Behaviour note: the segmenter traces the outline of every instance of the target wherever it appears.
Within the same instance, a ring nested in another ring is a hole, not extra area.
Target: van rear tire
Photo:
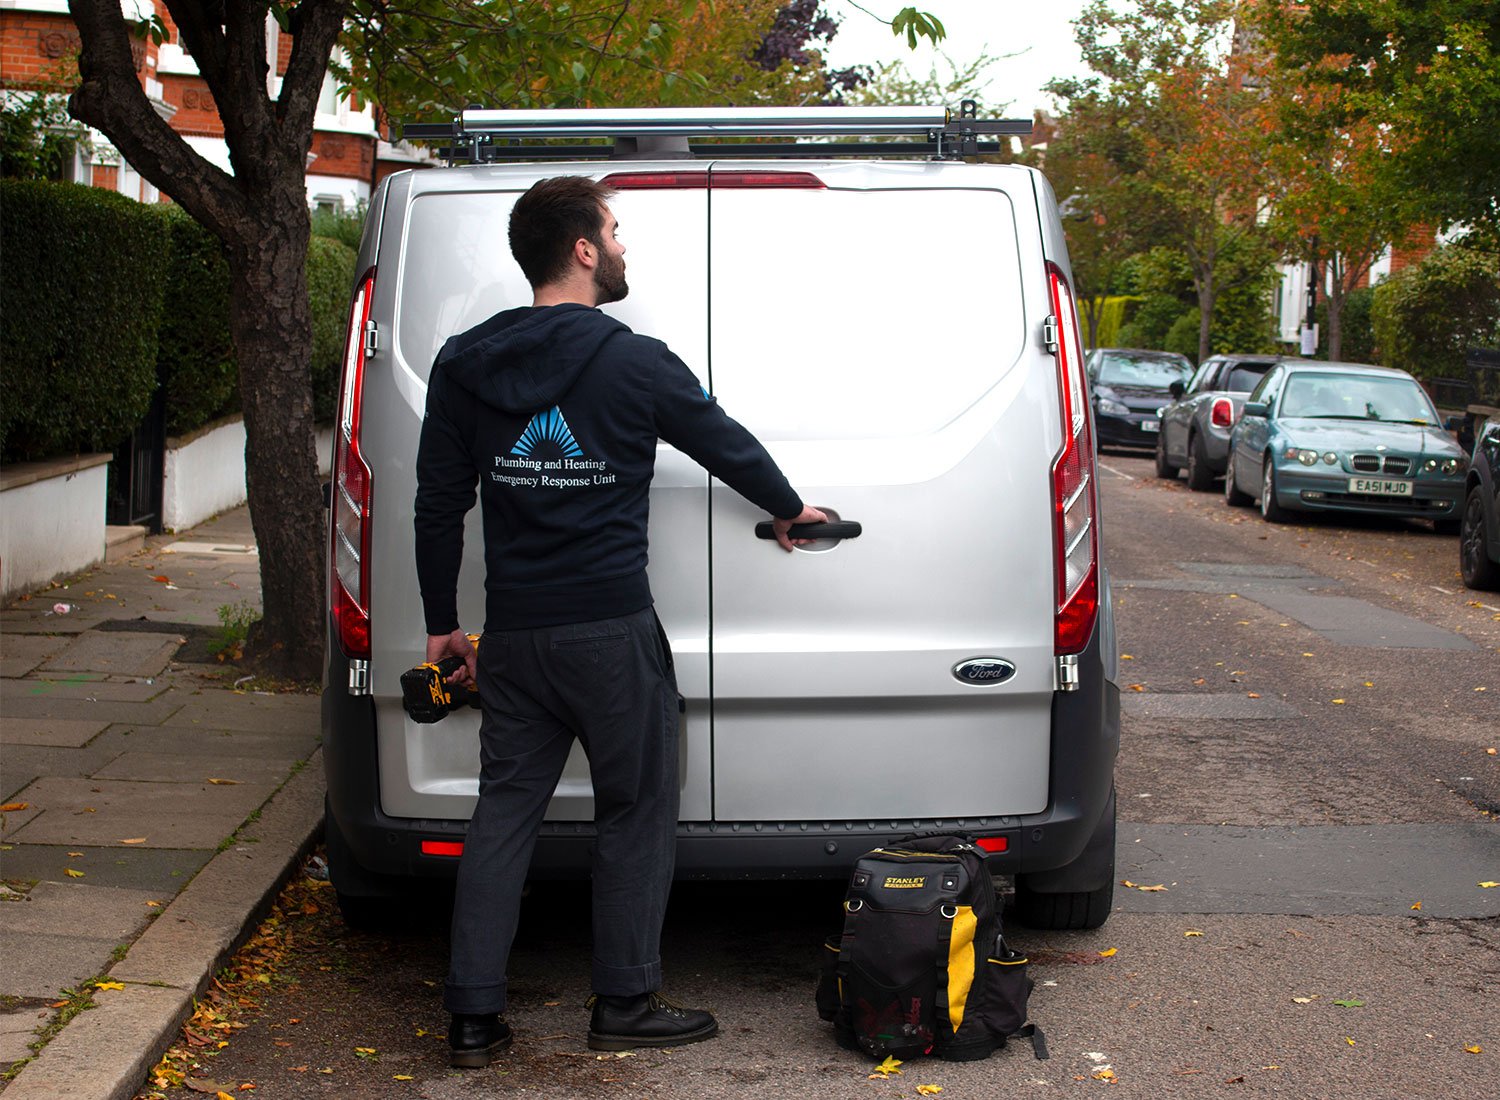
[[[1116,796],[1112,790],[1107,808],[1083,852],[1071,867],[1091,866],[1098,869],[1083,881],[1098,881],[1097,875],[1102,872],[1103,884],[1096,889],[1077,891],[1044,891],[1033,888],[1031,875],[1018,874],[1015,879],[1014,912],[1019,922],[1030,928],[1042,930],[1073,930],[1096,929],[1103,925],[1111,912],[1115,877],[1115,850],[1117,826]],[[1045,879],[1051,872],[1036,877]]]

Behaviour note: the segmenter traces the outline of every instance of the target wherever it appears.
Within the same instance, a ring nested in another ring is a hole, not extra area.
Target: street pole
[[[1318,342],[1318,327],[1316,321],[1316,310],[1318,267],[1315,255],[1309,260],[1306,299],[1307,303],[1305,322],[1301,330],[1300,355],[1310,358],[1316,354]]]

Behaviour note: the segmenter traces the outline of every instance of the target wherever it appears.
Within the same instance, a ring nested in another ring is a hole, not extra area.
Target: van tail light
[[[1054,521],[1054,561],[1056,590],[1055,647],[1057,655],[1075,654],[1085,648],[1094,630],[1099,602],[1097,516],[1094,449],[1075,303],[1068,282],[1056,264],[1047,264],[1052,313],[1056,329],[1056,357],[1062,409],[1063,445],[1052,466]]]
[[[1228,428],[1232,426],[1234,419],[1232,402],[1226,398],[1216,398],[1212,405],[1210,417],[1212,426]]]
[[[704,170],[621,172],[610,174],[600,182],[615,191],[669,189],[826,189],[826,184],[812,172],[731,169],[710,171]]]
[[[338,420],[335,426],[331,503],[330,602],[342,651],[349,658],[368,658],[370,654],[370,525],[372,490],[371,475],[360,449],[363,374],[367,357],[366,337],[375,277],[373,269],[359,282],[352,301],[344,353]]]

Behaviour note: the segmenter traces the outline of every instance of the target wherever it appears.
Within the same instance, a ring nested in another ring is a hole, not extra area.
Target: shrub
[[[154,392],[157,339],[165,287],[163,257],[168,247],[168,228],[156,212],[120,195],[77,185],[38,181],[0,180],[0,249],[6,267],[0,285],[0,343],[6,359],[0,377],[0,453],[8,460],[26,460],[114,448],[142,418]]]
[[[177,206],[159,208],[170,232],[172,245],[167,267],[167,290],[157,362],[157,376],[164,388],[167,435],[182,435],[239,409],[236,360],[229,328],[229,272],[220,240]]]
[[[335,416],[349,306],[357,256],[354,250],[333,239],[314,236],[308,245],[307,278],[313,329],[313,348],[310,366],[315,420],[320,423],[330,423]]]
[[[311,217],[311,231],[314,236],[335,240],[357,253],[365,222],[367,206],[362,201],[353,211],[337,212],[325,209],[313,210]]]
[[[1375,291],[1369,287],[1360,287],[1346,293],[1341,319],[1342,334],[1340,359],[1345,362],[1364,363],[1377,363],[1371,314]],[[1319,329],[1318,359],[1329,359],[1329,339],[1326,296],[1320,298],[1315,308]]]
[[[1500,345],[1500,255],[1456,242],[1437,249],[1421,263],[1398,272],[1376,288],[1372,316],[1376,344],[1384,364],[1405,369],[1420,378],[1465,377],[1467,348]]]

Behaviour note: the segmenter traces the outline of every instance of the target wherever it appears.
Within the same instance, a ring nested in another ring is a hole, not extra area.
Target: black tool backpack
[[[838,1044],[880,1060],[930,1054],[951,1061],[983,1060],[1013,1036],[1030,1037],[1037,1058],[1047,1058],[1044,1036],[1027,1022],[1028,997],[1033,984],[1026,972],[1027,958],[1006,948],[994,884],[981,851],[968,839],[956,836],[926,836],[871,851],[857,861],[846,893],[844,931],[826,941],[823,974],[816,996],[820,1017],[833,1022]]]

